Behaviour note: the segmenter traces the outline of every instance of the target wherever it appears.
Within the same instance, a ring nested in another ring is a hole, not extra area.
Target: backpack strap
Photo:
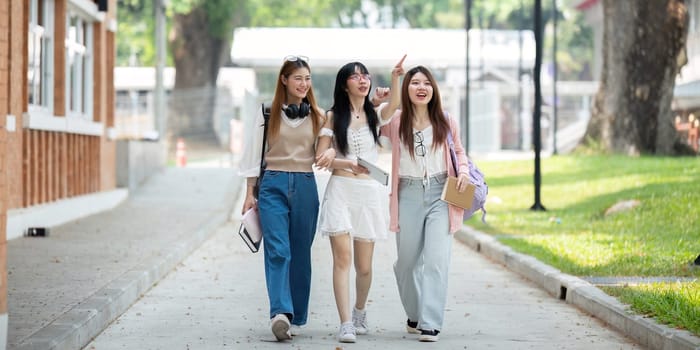
[[[448,144],[453,167],[456,176],[460,175],[458,169],[457,165],[457,161],[456,152],[454,146],[454,142],[451,131],[450,129],[447,135],[447,140]]]
[[[265,149],[267,142],[267,135],[268,127],[270,116],[270,110],[265,108],[264,102],[261,106],[264,120],[263,133],[262,149],[261,154],[260,173],[259,177],[262,177],[264,171],[266,167],[266,163],[264,159],[265,157]]]
[[[455,175],[459,177],[459,172],[458,170],[456,153],[454,145],[454,141],[452,136],[451,127],[447,135],[447,140],[448,144],[453,167],[455,171]],[[471,171],[478,171],[480,172],[469,158],[467,158],[468,166],[470,172],[469,176],[471,179]],[[482,212],[481,222],[486,223],[485,218],[486,214],[486,210],[483,205],[479,208]],[[448,126],[450,121],[447,112],[444,112],[446,118],[448,122]],[[486,190],[488,194],[488,187]]]
[[[270,107],[266,108],[264,102],[261,107],[264,120],[263,131],[263,135],[260,166],[259,176],[258,176],[254,190],[254,197],[258,199],[258,193],[261,181],[266,167],[265,156],[265,150],[267,143],[267,135],[268,127],[270,116]]]

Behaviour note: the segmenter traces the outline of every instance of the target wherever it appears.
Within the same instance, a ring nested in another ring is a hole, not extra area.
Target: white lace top
[[[347,132],[348,149],[346,154],[344,155],[339,151],[336,152],[336,159],[342,159],[355,160],[360,157],[372,163],[378,162],[378,145],[375,141],[368,124],[364,124],[364,125],[356,129],[348,127]],[[379,118],[379,123],[378,128],[386,124],[391,121],[391,117],[384,121],[381,117],[381,110],[385,105],[384,103],[375,109]],[[321,136],[333,136],[333,131],[327,128],[323,128],[321,131]],[[333,138],[333,147],[337,150],[338,146],[334,137]]]

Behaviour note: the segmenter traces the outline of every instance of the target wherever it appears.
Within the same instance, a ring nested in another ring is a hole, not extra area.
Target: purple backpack
[[[464,220],[471,218],[476,211],[481,210],[482,212],[482,222],[485,222],[486,211],[485,206],[486,199],[488,192],[488,187],[485,181],[483,173],[478,168],[472,161],[472,160],[467,157],[468,161],[469,175],[470,182],[476,187],[471,208],[464,210],[464,214],[463,216]],[[453,166],[456,174],[459,174],[458,170],[456,153],[454,147],[454,143],[451,132],[448,132],[447,139]]]

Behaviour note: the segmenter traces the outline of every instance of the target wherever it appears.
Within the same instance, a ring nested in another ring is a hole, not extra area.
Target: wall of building
[[[49,123],[34,123],[34,115],[28,113],[26,92],[27,80],[26,68],[13,71],[14,77],[15,86],[23,87],[12,91],[24,91],[24,97],[13,95],[12,100],[23,100],[17,115],[18,132],[7,138],[7,169],[12,174],[22,174],[8,178],[8,200],[7,205],[9,209],[24,208],[72,197],[116,188],[115,152],[116,142],[107,137],[108,129],[113,126],[113,74],[114,36],[116,1],[110,0],[109,12],[100,14],[103,18],[92,23],[92,84],[91,89],[92,120],[79,122],[87,125],[90,132],[76,131],[74,127],[66,126],[63,131],[52,124],[70,125],[75,120],[68,117],[66,81],[71,76],[66,71],[66,47],[60,38],[66,38],[66,12],[69,7],[70,0],[55,0],[53,22],[53,103]],[[22,27],[14,37],[27,39],[28,16],[18,24]],[[26,57],[26,41],[16,40],[19,45],[25,46],[17,53]],[[23,11],[28,11],[26,3]]]
[[[7,238],[5,230],[7,221],[7,209],[17,198],[12,188],[22,181],[17,179],[11,166],[21,159],[21,135],[19,131],[26,93],[24,86],[17,83],[23,81],[27,76],[22,74],[25,70],[26,65],[24,57],[25,47],[23,40],[10,40],[10,38],[26,37],[25,20],[26,16],[24,2],[4,0],[0,2],[0,350],[6,347],[7,331]]]
[[[26,208],[83,194],[89,194],[116,188],[115,153],[116,142],[108,137],[109,128],[113,126],[113,93],[114,38],[116,29],[116,0],[108,0],[108,12],[95,11],[98,2],[77,1],[78,8],[88,6],[96,20],[92,23],[93,71],[92,82],[85,85],[93,95],[89,102],[93,112],[92,121],[78,121],[78,127],[73,127],[67,117],[66,86],[66,47],[63,40],[66,36],[66,12],[72,0],[53,0],[53,44],[52,61],[54,69],[48,76],[52,81],[50,116],[42,121],[30,120],[28,89],[30,0],[0,0],[0,350],[5,349],[7,340],[7,230],[11,209]]]

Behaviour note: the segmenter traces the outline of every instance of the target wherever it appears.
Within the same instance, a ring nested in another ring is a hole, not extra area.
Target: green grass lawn
[[[660,321],[671,326],[688,330],[696,335],[700,335],[700,282],[692,283],[655,283],[648,285],[643,285],[623,287],[603,287],[604,292],[617,297],[623,302],[631,305],[633,310],[644,315],[655,317]]]
[[[547,211],[533,211],[529,209],[534,203],[534,161],[478,161],[478,165],[485,174],[490,190],[487,205],[487,223],[483,224],[475,217],[466,222],[484,232],[494,235],[503,243],[520,252],[530,255],[567,273],[578,276],[663,276],[700,277],[700,268],[693,268],[690,264],[700,253],[700,158],[597,156],[569,155],[541,159],[541,202]],[[639,311],[645,314],[652,314],[663,322],[693,331],[699,336],[698,329],[690,326],[700,324],[698,297],[686,298],[682,291],[692,287],[698,287],[698,283],[655,284],[643,292],[637,292],[635,298],[650,298],[650,304],[657,304],[661,294],[652,292],[664,290],[663,299],[675,294],[675,300],[696,312],[683,313],[685,320],[674,320],[675,315],[662,315],[665,310]],[[605,211],[619,201],[637,200],[640,204],[631,210],[605,216]],[[621,292],[631,294],[632,289]]]

